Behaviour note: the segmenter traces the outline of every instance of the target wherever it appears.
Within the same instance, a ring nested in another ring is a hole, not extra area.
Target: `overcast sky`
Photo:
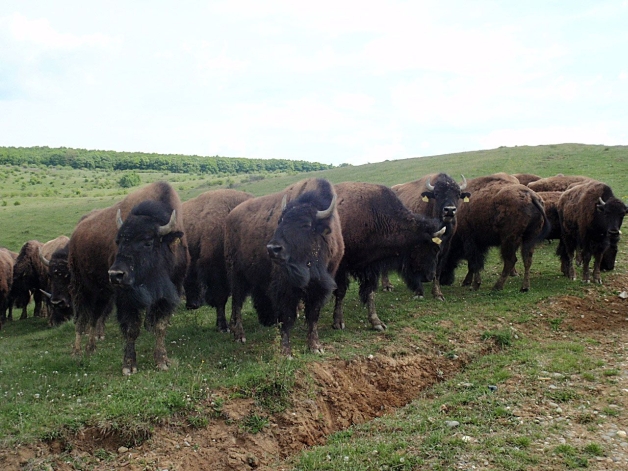
[[[315,1],[136,1],[2,0],[0,7],[0,146],[58,146],[125,151],[297,159],[337,164],[357,164],[496,147],[571,142],[612,145],[628,144],[628,0],[500,1]]]

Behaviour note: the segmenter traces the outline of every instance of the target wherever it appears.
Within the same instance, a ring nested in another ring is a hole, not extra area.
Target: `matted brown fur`
[[[520,184],[527,185],[531,182],[536,181],[541,179],[542,177],[539,176],[534,174],[526,173],[517,173],[511,175],[516,178],[518,179]]]
[[[230,189],[221,189],[206,192],[182,204],[184,225],[187,238],[191,262],[188,268],[185,284],[186,294],[186,304],[189,309],[199,307],[201,302],[202,288],[207,290],[205,298],[208,302],[219,310],[218,319],[224,319],[224,304],[229,294],[226,267],[224,256],[224,231],[227,215],[237,206],[244,201],[253,198],[252,194]],[[228,326],[220,324],[219,329],[224,330]],[[221,296],[222,291],[226,292]]]
[[[527,186],[537,192],[544,191],[563,191],[567,190],[569,186],[575,183],[585,182],[593,179],[589,177],[583,176],[577,176],[555,175],[557,176],[548,177],[529,183]]]
[[[2,323],[6,315],[6,310],[10,301],[10,293],[13,280],[13,271],[15,260],[12,254],[12,252],[4,248],[0,248],[0,328],[2,327]]]
[[[564,192],[558,191],[544,191],[542,192],[536,192],[539,197],[543,200],[546,214],[551,225],[551,230],[545,239],[554,240],[560,239],[561,232],[560,227],[560,223],[557,204],[559,199]]]

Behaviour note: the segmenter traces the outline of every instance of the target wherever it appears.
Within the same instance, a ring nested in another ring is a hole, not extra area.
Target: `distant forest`
[[[328,169],[334,166],[318,163],[280,159],[259,159],[237,158],[214,156],[210,157],[132,152],[123,152],[66,148],[53,148],[45,147],[0,147],[0,164],[15,165],[34,165],[71,167],[77,169],[125,170],[167,171],[173,173],[228,174],[245,174],[265,172],[307,172]]]

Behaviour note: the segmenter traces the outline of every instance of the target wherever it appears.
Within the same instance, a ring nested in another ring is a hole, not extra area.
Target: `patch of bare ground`
[[[87,428],[66,439],[21,446],[16,450],[0,450],[0,468],[5,470],[36,469],[72,470],[79,469],[107,470],[112,469],[145,470],[271,470],[284,469],[280,462],[305,448],[323,443],[331,433],[368,421],[408,404],[427,388],[454,375],[470,362],[495,348],[492,344],[480,341],[479,331],[454,332],[449,341],[465,345],[465,353],[458,357],[444,354],[439,343],[430,339],[422,340],[420,348],[412,345],[412,331],[400,334],[407,340],[382,348],[377,355],[346,360],[332,359],[312,363],[306,373],[299,374],[291,400],[291,407],[284,412],[270,416],[251,399],[231,399],[228,390],[218,395],[225,398],[218,418],[212,418],[206,427],[194,428],[174,420],[155,427],[148,439],[129,449],[122,447],[125,439],[95,428]],[[518,407],[513,413],[523,421],[533,421],[548,429],[545,442],[534,444],[547,452],[562,443],[580,444],[601,443],[606,453],[592,460],[588,469],[628,469],[628,443],[618,432],[628,431],[628,420],[625,414],[612,411],[624,411],[628,405],[628,383],[626,353],[628,346],[628,301],[615,296],[601,297],[594,287],[582,298],[566,296],[549,299],[538,305],[540,319],[545,320],[546,332],[537,334],[548,341],[581,338],[589,339],[586,349],[591,356],[602,359],[606,368],[618,371],[611,381],[597,381],[588,386],[581,376],[567,377],[560,387],[578,384],[586,389],[590,405],[585,411],[575,402],[558,402],[545,393],[561,379],[548,373],[532,383],[515,372],[500,388],[500,394],[518,396]],[[249,433],[243,425],[247,417],[263,417],[267,422],[258,433]],[[615,276],[609,281],[618,292],[628,288],[628,276]],[[544,465],[532,469],[564,469],[564,465],[550,458]]]

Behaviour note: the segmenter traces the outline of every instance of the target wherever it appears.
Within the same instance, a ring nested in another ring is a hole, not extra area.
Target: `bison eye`
[[[149,240],[144,241],[144,247],[145,247],[149,248],[153,246],[153,240],[151,239]]]

